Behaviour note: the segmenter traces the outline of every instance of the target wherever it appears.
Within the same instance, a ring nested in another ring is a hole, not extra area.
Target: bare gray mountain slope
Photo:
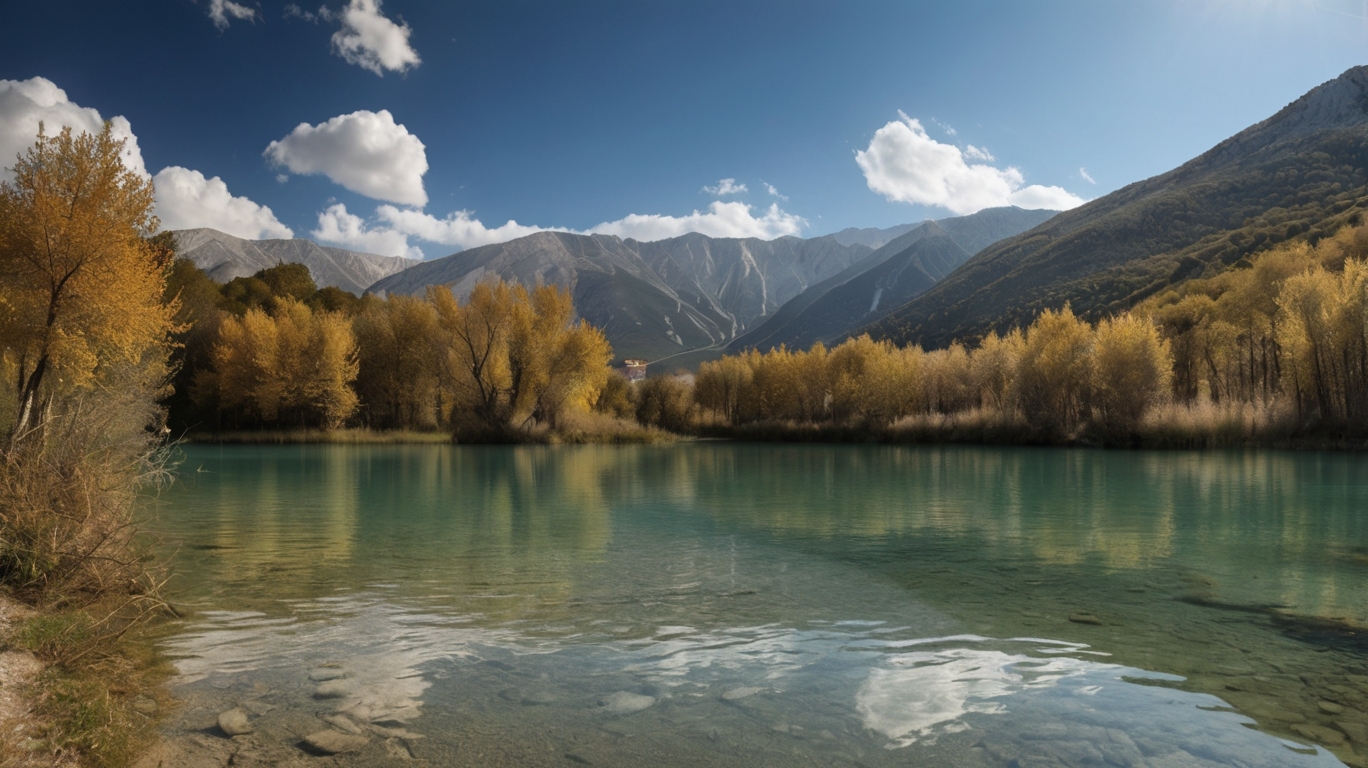
[[[220,282],[248,276],[281,263],[301,263],[308,267],[318,287],[334,286],[360,295],[371,283],[417,264],[417,260],[377,255],[321,246],[307,239],[246,240],[213,229],[202,228],[174,231],[179,255],[190,259],[213,279]]]
[[[851,245],[858,244],[865,245],[873,249],[881,248],[893,240],[917,227],[920,223],[898,225],[888,228],[847,228],[829,235],[842,245]]]
[[[783,345],[793,349],[807,348],[818,341],[834,345],[861,326],[874,321],[921,294],[969,259],[972,254],[1002,239],[1032,228],[1056,214],[1052,211],[1005,208],[986,209],[972,215],[922,223],[836,275],[812,286],[786,304],[767,320],[729,345],[729,350],[738,351],[753,347],[764,351]]]
[[[496,277],[526,285],[557,284],[571,291],[579,315],[604,330],[617,356],[658,360],[696,349],[722,347],[809,286],[841,270],[870,252],[865,246],[842,246],[829,237],[806,240],[790,237],[773,240],[713,238],[695,234],[649,243],[602,235],[587,236],[560,232],[543,232],[508,242],[475,248],[414,266],[370,285],[371,292],[421,295],[430,285],[449,285],[461,300],[482,280]]]

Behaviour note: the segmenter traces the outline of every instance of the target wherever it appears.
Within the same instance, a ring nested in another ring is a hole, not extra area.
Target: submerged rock
[[[323,699],[340,698],[346,696],[351,687],[343,680],[331,680],[322,683],[318,686],[314,694],[314,698]]]
[[[737,701],[763,692],[765,689],[758,687],[747,686],[733,689],[727,691],[722,694],[721,698],[726,701]]]
[[[219,728],[227,735],[231,737],[251,733],[254,729],[250,723],[246,713],[240,708],[234,708],[218,715],[217,722]]]
[[[320,716],[321,720],[339,730],[349,734],[358,735],[363,733],[362,727],[346,716],[341,714],[329,714]]]
[[[1325,746],[1336,746],[1345,743],[1345,736],[1341,732],[1327,727],[1311,724],[1303,724],[1299,723],[1291,726],[1292,731],[1305,738]]]
[[[610,714],[623,715],[639,712],[651,707],[656,703],[656,699],[652,697],[623,691],[618,691],[599,702]]]
[[[338,667],[320,667],[310,672],[308,676],[310,681],[317,682],[325,682],[340,679],[347,677],[347,673],[342,669]]]
[[[327,755],[344,754],[358,751],[365,747],[369,740],[366,736],[348,734],[335,730],[328,729],[310,734],[304,737],[303,741],[309,747],[319,752]]]

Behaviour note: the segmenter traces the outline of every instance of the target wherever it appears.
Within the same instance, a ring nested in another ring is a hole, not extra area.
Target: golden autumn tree
[[[1150,320],[1130,313],[1104,320],[1096,327],[1093,354],[1093,399],[1104,428],[1114,433],[1125,433],[1134,429],[1146,411],[1168,394],[1172,375],[1173,361],[1167,343]]]
[[[570,293],[552,285],[529,290],[501,281],[476,285],[466,303],[461,305],[446,286],[430,287],[427,297],[437,312],[439,335],[444,349],[442,378],[450,384],[455,398],[453,418],[458,430],[471,428],[492,435],[514,426],[527,427],[535,420],[553,427],[565,410],[591,408],[606,381],[612,350],[602,332],[584,321],[575,322]]]
[[[222,321],[218,339],[210,352],[212,371],[200,385],[201,399],[216,400],[219,408],[267,424],[338,428],[355,412],[359,401],[351,385],[358,375],[357,345],[349,320],[336,312],[313,312],[307,305],[284,296],[270,314],[254,307],[240,318],[230,316]]]
[[[760,354],[752,349],[740,355],[728,356],[701,364],[695,382],[694,396],[700,407],[710,411],[733,425],[739,423],[741,404],[754,379],[754,361]]]
[[[16,374],[15,411],[10,429],[10,445],[29,434],[40,434],[44,416],[56,395],[93,389],[103,377],[122,371],[125,384],[157,385],[158,368],[163,375],[175,306],[161,302],[166,264],[147,238],[157,229],[151,181],[123,166],[123,144],[107,126],[98,134],[74,134],[68,127],[53,137],[40,131],[35,144],[14,163],[14,180],[0,184],[0,346]],[[146,376],[128,378],[129,369],[140,368]]]
[[[1061,311],[1047,309],[1038,316],[1027,331],[1018,366],[1017,384],[1018,402],[1023,414],[1030,423],[1040,429],[1067,434],[1073,430],[1084,417],[1090,391],[1093,330],[1089,324],[1075,316],[1067,304]]]
[[[368,307],[352,321],[359,349],[359,371],[356,388],[364,406],[364,416],[371,426],[394,428],[419,428],[435,426],[438,421],[438,377],[434,342],[437,336],[438,313],[430,303],[419,298],[397,295]]]
[[[1018,329],[1014,329],[1002,337],[995,332],[989,333],[971,355],[970,375],[982,405],[1000,413],[1006,413],[1015,409],[1015,386],[1019,364],[1025,345],[1024,334]]]

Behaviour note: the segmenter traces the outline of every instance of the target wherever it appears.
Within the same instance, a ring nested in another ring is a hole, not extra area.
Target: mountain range
[[[239,277],[246,277],[282,263],[301,263],[308,267],[318,287],[334,286],[359,295],[376,281],[417,264],[417,260],[364,253],[322,246],[304,238],[265,240],[246,240],[213,229],[201,228],[174,231],[178,255],[190,259],[214,281],[226,282]]]
[[[1009,207],[987,209],[971,215],[911,225],[898,236],[841,272],[805,290],[754,329],[729,344],[730,352],[753,347],[764,351],[783,345],[793,349],[806,348],[818,341],[834,345],[860,327],[874,321],[931,288],[975,254],[998,241],[1030,229],[1056,215],[1056,211],[1032,210]]]
[[[527,285],[556,284],[571,291],[578,314],[604,331],[619,358],[636,357],[655,361],[699,349],[719,349],[811,285],[843,270],[872,251],[865,245],[842,246],[830,236],[808,239],[785,237],[774,240],[714,238],[694,233],[655,242],[644,242],[607,235],[582,235],[563,232],[542,232],[507,242],[469,249],[443,258],[427,261],[373,283],[368,290],[381,295],[392,293],[422,295],[430,285],[450,285],[459,299],[465,299],[476,284],[493,276]]]
[[[1041,309],[1071,304],[1077,313],[1092,319],[1123,310],[1171,285],[1236,266],[1253,252],[1290,239],[1317,240],[1368,207],[1368,67],[1357,67],[1314,89],[1268,119],[1245,130],[1176,169],[1129,186],[1054,217],[1039,226],[988,247],[925,292],[868,327],[872,333],[900,342],[940,348],[955,339],[971,340],[991,331],[1026,325]]]

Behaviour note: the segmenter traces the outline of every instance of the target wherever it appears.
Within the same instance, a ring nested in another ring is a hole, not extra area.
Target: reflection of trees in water
[[[1209,581],[1207,598],[1284,603],[1306,613],[1352,615],[1365,612],[1354,599],[1368,567],[1368,525],[1355,511],[1366,506],[1368,491],[1356,482],[1365,460],[1352,455],[1261,452],[1177,453],[999,448],[697,444],[672,447],[520,447],[346,446],[223,451],[224,463],[163,495],[162,505],[193,504],[193,537],[220,549],[182,553],[199,581],[245,580],[305,570],[309,574],[271,580],[272,596],[314,595],[340,585],[396,584],[423,594],[434,589],[556,601],[570,594],[578,570],[603,561],[612,538],[611,509],[628,516],[641,509],[666,510],[651,526],[700,510],[719,523],[838,543],[843,557],[876,557],[909,544],[925,566],[938,557],[1030,562],[1116,571],[1144,569],[1196,570]]]
[[[207,473],[187,475],[156,502],[165,510],[177,508],[174,526],[191,546],[180,553],[180,581],[213,589],[220,584],[267,579],[263,597],[271,599],[317,597],[340,587],[352,589],[387,583],[422,594],[437,589],[498,594],[502,584],[524,597],[553,597],[567,591],[574,565],[600,558],[612,537],[603,478],[616,466],[589,451],[559,453],[543,448],[485,448],[314,446],[306,448],[236,449],[220,453],[222,464],[196,454],[190,465],[204,464]]]
[[[1368,520],[1355,513],[1368,502],[1368,492],[1354,474],[1365,470],[1362,456],[1265,452],[1177,453],[1036,449],[766,446],[680,448],[670,470],[696,478],[698,506],[717,518],[778,532],[819,538],[880,539],[922,536],[929,557],[946,537],[968,551],[985,548],[985,561],[1019,558],[1048,565],[1093,566],[1109,570],[1185,568],[1208,574],[1211,588],[1229,599],[1270,600],[1322,615],[1366,610],[1353,595],[1368,574],[1368,550],[1353,548],[1368,541]]]

